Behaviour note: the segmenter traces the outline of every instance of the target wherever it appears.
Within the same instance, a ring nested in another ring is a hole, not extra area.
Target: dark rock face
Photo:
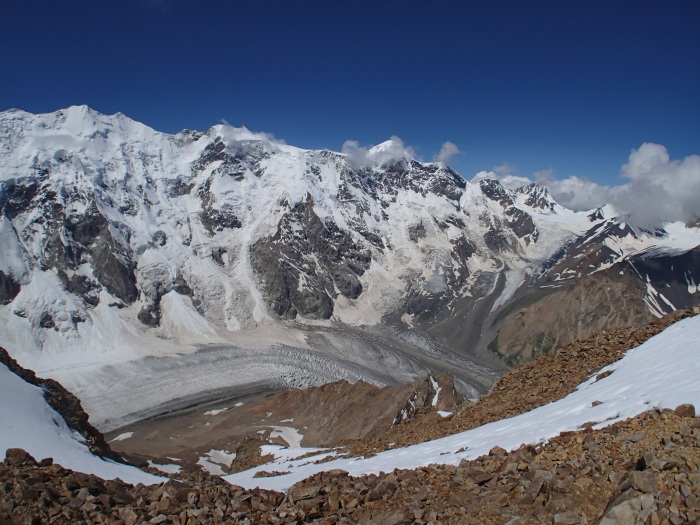
[[[344,232],[331,220],[322,221],[313,210],[313,200],[308,195],[306,201],[301,202],[288,211],[280,221],[277,232],[273,237],[258,240],[251,248],[251,262],[276,313],[284,318],[293,319],[298,315],[319,319],[329,319],[333,312],[333,300],[340,294],[352,299],[359,297],[362,287],[359,278],[369,266],[371,259],[369,252]]]
[[[57,269],[59,277],[68,291],[82,297],[86,304],[91,306],[95,306],[99,304],[99,294],[100,288],[99,284],[87,277],[74,273],[69,277],[67,273],[62,269]]]
[[[605,244],[606,239],[613,238],[621,239],[627,236],[636,237],[636,233],[629,227],[622,227],[613,220],[608,220],[593,227],[583,235],[560,250],[542,266],[542,277],[548,281],[563,280],[584,277],[595,272],[602,266],[613,264],[618,258],[617,254]]]
[[[5,214],[8,218],[12,219],[20,212],[26,209],[36,196],[39,190],[39,182],[33,177],[18,181],[13,179],[0,183],[0,214]]]
[[[10,275],[6,274],[0,269],[0,304],[9,304],[19,293],[21,289],[21,285]]]
[[[450,169],[434,164],[422,164],[416,161],[399,160],[387,165],[382,166],[379,171],[368,167],[342,170],[343,179],[339,192],[339,197],[342,202],[357,202],[348,187],[352,186],[359,189],[373,199],[387,206],[386,199],[393,201],[400,190],[412,191],[424,196],[430,193],[443,197],[453,202],[457,206],[462,195],[462,191],[466,186],[466,181]]]
[[[539,233],[530,215],[515,206],[515,199],[513,194],[502,186],[498,181],[491,179],[484,179],[479,182],[482,193],[491,200],[500,204],[504,209],[507,227],[519,238],[523,239],[528,244],[536,242],[539,237]],[[514,243],[508,239],[507,233],[503,230],[503,226],[498,223],[485,236],[485,240],[490,249],[498,253],[505,250],[514,249]]]
[[[513,241],[504,233],[502,229],[497,227],[487,231],[484,235],[484,240],[489,249],[497,253],[514,249]]]
[[[74,215],[66,219],[64,224],[66,232],[74,242],[69,244],[66,249],[74,264],[78,265],[87,260],[87,254],[91,260],[94,275],[98,280],[112,295],[129,304],[134,302],[138,296],[134,268],[128,243],[129,231],[115,224],[115,229],[126,235],[123,244],[116,241],[112,234],[110,226],[93,201],[85,212],[82,217]]]
[[[44,313],[39,321],[40,326],[43,328],[55,328],[55,322],[52,316],[48,313]]]
[[[215,163],[219,163],[212,171],[212,175],[232,177],[235,181],[242,181],[248,172],[256,176],[261,176],[260,161],[270,157],[263,144],[250,144],[236,148],[227,148],[225,142],[218,138],[206,147],[198,159],[192,165],[193,173],[200,173]]]
[[[167,293],[174,291],[179,294],[188,296],[193,299],[193,304],[196,308],[200,303],[195,297],[195,293],[179,271],[172,280],[165,282],[156,281],[143,290],[142,299],[145,303],[138,313],[137,318],[144,324],[150,327],[156,327],[160,325],[161,319],[161,309],[160,305],[162,297]]]
[[[167,242],[167,235],[164,231],[158,230],[153,234],[152,239],[152,245],[155,246],[164,246]]]
[[[524,239],[528,245],[532,242],[536,242],[539,237],[539,233],[530,215],[514,206],[506,210],[507,224],[517,237]]]
[[[178,178],[171,182],[167,182],[167,191],[170,197],[179,197],[190,193],[194,187],[194,183],[190,182],[187,182],[181,178]]]
[[[258,177],[262,176],[260,162],[264,159],[269,158],[269,154],[261,144],[250,145],[240,149],[231,151],[221,139],[217,139],[206,147],[200,156],[192,165],[192,170],[194,174],[200,173],[216,162],[216,166],[212,171],[211,175],[197,191],[202,206],[202,210],[199,215],[203,225],[211,235],[226,229],[241,228],[242,220],[227,204],[220,208],[216,206],[216,197],[211,190],[212,178],[217,177],[230,177],[237,181],[241,181],[250,173]],[[187,194],[191,191],[192,187],[188,185]]]
[[[423,222],[418,224],[409,226],[409,236],[412,241],[416,242],[420,239],[425,238],[427,234]]]
[[[27,187],[15,184],[8,194],[2,194],[5,204],[5,212],[10,214],[33,209],[41,210],[32,224],[43,229],[45,234],[42,240],[44,258],[39,263],[43,269],[55,269],[60,279],[69,291],[78,295],[90,306],[98,305],[100,288],[104,287],[114,296],[127,303],[132,303],[138,296],[131,252],[129,246],[129,230],[119,224],[110,224],[99,210],[94,200],[88,201],[86,210],[81,214],[66,215],[65,205],[75,200],[85,202],[85,197],[65,190],[60,194],[44,184],[38,186],[36,181],[30,180]],[[84,263],[90,264],[96,281],[74,272]],[[34,228],[30,227],[19,233],[20,240],[26,243],[33,243]],[[7,296],[14,288],[8,283]]]
[[[428,292],[420,288],[409,290],[406,299],[405,313],[415,316],[420,320],[429,320],[438,312],[450,301],[450,297],[446,294],[442,293],[434,293]]]
[[[697,305],[700,300],[698,296],[698,285],[700,285],[700,246],[684,253],[675,255],[663,255],[655,257],[647,257],[643,254],[639,257],[634,258],[627,263],[644,279],[648,279],[659,292],[677,309],[684,309]],[[658,300],[659,306],[663,308],[666,313],[670,313],[671,307],[662,300]]]
[[[547,188],[533,183],[531,184],[517,189],[516,193],[525,195],[526,197],[525,204],[533,209],[554,211],[555,203],[551,197]]]
[[[160,325],[161,318],[160,301],[160,296],[157,301],[146,305],[138,311],[137,318],[145,325],[151,327],[156,327]]]
[[[491,200],[500,203],[505,208],[513,205],[514,201],[509,192],[495,179],[483,179],[479,181],[480,189],[485,196]]]
[[[465,234],[450,241],[453,247],[451,253],[452,262],[444,264],[437,272],[443,284],[437,290],[421,280],[417,280],[410,284],[406,294],[404,312],[415,317],[418,321],[433,321],[455,297],[466,283],[471,274],[468,267],[468,261],[476,252],[476,244]]]
[[[201,222],[208,232],[212,235],[225,229],[240,228],[242,223],[231,208],[225,205],[221,210],[214,207],[216,200],[211,191],[211,186],[212,180],[211,178],[206,181],[203,187],[198,190],[198,195],[201,201],[202,209],[199,215]]]

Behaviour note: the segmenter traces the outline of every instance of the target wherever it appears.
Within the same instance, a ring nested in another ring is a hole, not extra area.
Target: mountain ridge
[[[246,366],[238,376],[191,388],[193,395],[257,382],[278,386],[302,386],[347,378],[383,384],[406,382],[441,366],[471,398],[484,391],[512,355],[493,340],[505,341],[504,312],[519,301],[529,301],[615,265],[646,259],[631,281],[644,284],[638,297],[655,317],[699,302],[691,286],[673,286],[673,302],[664,295],[673,263],[650,264],[671,250],[680,258],[700,244],[698,229],[670,224],[661,235],[634,231],[604,209],[591,213],[566,211],[542,188],[531,186],[512,192],[493,179],[467,181],[441,163],[419,163],[401,143],[391,140],[379,148],[353,154],[299,149],[248,129],[217,125],[204,132],[160,133],[121,115],[104,116],[84,106],[41,115],[13,111],[0,113],[0,236],[4,248],[0,263],[0,342],[21,364],[64,381],[97,416],[109,408],[106,394],[87,377],[147,376],[158,367],[182,364],[204,366],[206,349],[231,348],[220,355],[232,360],[226,366]],[[528,359],[546,331],[535,326],[514,359]],[[693,256],[686,256],[684,280],[700,283],[700,272]],[[269,371],[238,356],[252,352],[269,355]],[[289,366],[279,373],[279,349],[289,356]],[[140,410],[173,400],[162,398]],[[604,289],[590,303],[604,300]],[[579,322],[578,313],[565,322]],[[139,372],[133,363],[146,363]]]

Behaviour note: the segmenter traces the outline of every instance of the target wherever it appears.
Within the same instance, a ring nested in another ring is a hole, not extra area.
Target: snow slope
[[[596,422],[595,428],[601,428],[655,408],[674,408],[683,403],[700,404],[700,315],[678,322],[636,348],[628,351],[621,360],[606,367],[600,371],[613,371],[610,375],[596,382],[596,374],[579,386],[577,390],[565,398],[518,416],[485,425],[469,431],[409,447],[383,452],[371,458],[344,458],[320,464],[314,464],[318,457],[291,459],[286,455],[272,463],[225,477],[231,484],[285,491],[295,483],[320,471],[343,469],[354,475],[392,471],[397,468],[412,469],[433,463],[457,465],[464,458],[471,459],[484,455],[495,445],[510,450],[516,449],[522,444],[538,444],[564,432],[580,429],[585,422]],[[265,470],[290,472],[282,476],[253,478],[254,473]]]
[[[96,475],[104,479],[113,479],[118,477],[129,483],[156,484],[165,479],[144,472],[136,468],[106,460],[93,455],[84,443],[80,434],[70,429],[61,416],[48,405],[40,388],[27,383],[8,369],[4,364],[0,364],[0,439],[0,455],[4,456],[6,450],[10,448],[23,448],[38,460],[50,457],[57,463],[68,469]]]

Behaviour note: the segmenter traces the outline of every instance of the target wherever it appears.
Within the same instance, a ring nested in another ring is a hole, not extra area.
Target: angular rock
[[[675,414],[681,417],[695,417],[696,413],[695,408],[693,404],[680,404],[674,411]]]

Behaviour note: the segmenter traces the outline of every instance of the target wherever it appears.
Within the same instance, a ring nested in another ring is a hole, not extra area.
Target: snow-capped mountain
[[[299,386],[348,377],[381,382],[406,380],[437,366],[445,366],[476,393],[486,389],[496,365],[481,331],[535,284],[541,294],[624,261],[634,265],[637,281],[647,286],[648,308],[656,314],[696,302],[695,288],[700,278],[695,256],[683,256],[700,244],[698,229],[668,224],[662,232],[638,232],[619,221],[607,207],[594,213],[576,213],[559,206],[544,188],[533,185],[511,192],[494,180],[467,181],[442,164],[419,162],[392,140],[357,155],[299,149],[243,128],[217,125],[205,132],[160,133],[121,114],[102,115],[82,105],[39,116],[12,109],[0,114],[0,343],[28,367],[59,378],[81,396],[92,413],[108,410],[107,394],[129,369],[172,369],[172,361],[136,361],[147,356],[191,355],[196,348],[234,346],[241,352],[221,352],[237,371],[189,388],[173,375],[171,392],[148,404],[263,380]],[[685,260],[681,273],[676,262],[670,262],[687,282],[685,296],[675,284],[674,304],[659,287],[662,272],[654,262],[661,256]],[[198,366],[209,359],[199,351]]]

